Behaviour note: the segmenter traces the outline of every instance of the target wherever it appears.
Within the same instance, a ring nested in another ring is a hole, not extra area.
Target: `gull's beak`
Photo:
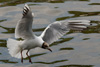
[[[47,49],[52,52],[52,50],[48,47]]]

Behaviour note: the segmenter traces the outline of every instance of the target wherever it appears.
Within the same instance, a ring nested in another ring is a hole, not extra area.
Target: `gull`
[[[38,47],[45,49],[46,49],[52,52],[52,51],[49,46],[51,44],[56,41],[60,38],[65,34],[71,30],[71,29],[73,30],[77,30],[81,31],[85,29],[87,29],[90,24],[90,21],[88,20],[70,20],[60,21],[56,21],[48,25],[41,35],[40,36],[36,36],[33,32],[32,29],[32,25],[34,14],[34,12],[33,14],[30,8],[26,3],[23,9],[23,12],[22,17],[18,23],[17,24],[15,30],[15,38],[21,38],[24,40],[18,40],[10,38],[8,38],[7,42],[7,46],[9,53],[12,57],[19,58],[21,58],[21,62],[23,63],[23,58],[29,57],[27,58],[29,58],[29,62],[32,63],[29,52],[30,50],[35,48]]]

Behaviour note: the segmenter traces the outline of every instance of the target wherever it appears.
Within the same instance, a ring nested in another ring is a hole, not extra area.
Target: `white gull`
[[[39,47],[41,48],[50,50],[52,53],[52,51],[49,47],[49,45],[57,40],[62,36],[68,32],[71,30],[69,29],[76,30],[81,30],[88,29],[86,28],[90,25],[90,21],[88,20],[71,20],[61,21],[57,21],[48,25],[47,27],[40,36],[36,36],[32,31],[32,24],[34,15],[31,11],[30,7],[26,4],[25,5],[23,9],[23,15],[21,19],[17,24],[15,30],[15,38],[20,38],[24,39],[19,41],[14,39],[9,38],[7,42],[7,46],[10,54],[11,56],[17,58],[21,58],[21,62],[23,63],[23,58],[29,57],[27,58],[29,58],[29,62],[32,63],[31,59],[29,55],[29,50],[34,48]]]

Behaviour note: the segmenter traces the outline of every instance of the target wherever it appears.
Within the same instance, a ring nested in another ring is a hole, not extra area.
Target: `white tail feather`
[[[23,41],[19,41],[9,38],[7,41],[7,45],[9,52],[11,56],[17,58],[21,58],[21,49],[20,45],[21,45]],[[28,57],[26,55],[27,50],[24,50],[22,54],[23,54],[23,58],[24,58]]]

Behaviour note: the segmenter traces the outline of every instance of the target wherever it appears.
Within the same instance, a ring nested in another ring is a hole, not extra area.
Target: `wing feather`
[[[34,38],[35,36],[32,32],[32,27],[33,17],[33,13],[32,13],[30,8],[26,3],[25,6],[23,9],[23,15],[21,19],[17,24],[15,31],[15,38],[20,38],[25,39],[30,38]]]
[[[91,25],[90,24],[90,21],[86,20],[68,20],[66,21],[59,21],[52,23],[49,25],[48,26],[43,32],[40,36],[40,38],[41,36],[43,40],[49,44],[50,44],[57,40],[61,37],[68,32],[69,32],[70,29],[77,30],[83,30],[87,28],[87,26]]]

